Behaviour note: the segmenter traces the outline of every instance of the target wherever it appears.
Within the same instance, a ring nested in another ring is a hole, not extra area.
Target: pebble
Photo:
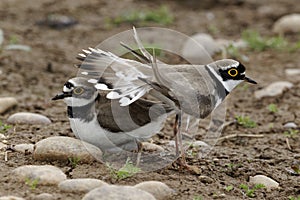
[[[3,134],[0,134],[0,139],[7,139],[8,137]]]
[[[50,15],[49,15],[44,19],[37,22],[37,25],[46,26],[47,26],[54,29],[62,29],[70,27],[77,24],[79,22],[73,18],[69,16],[57,14],[52,14]]]
[[[48,165],[24,165],[13,170],[12,173],[13,177],[16,177],[19,181],[23,182],[27,179],[35,180],[38,179],[38,185],[55,185],[61,182],[62,181],[66,180],[66,175],[58,168],[54,166]]]
[[[151,143],[147,142],[143,142],[142,145],[143,150],[150,152],[156,151],[159,152],[163,152],[164,150],[164,148],[158,145]]]
[[[96,160],[101,161],[102,157],[102,153],[100,149],[95,146],[80,140],[73,138],[62,136],[53,136],[55,137],[50,137],[42,140],[36,143],[35,148],[33,155],[34,159],[44,161],[67,161],[71,158],[79,159],[79,163],[88,163],[92,162]]]
[[[286,75],[291,76],[296,75],[300,75],[300,69],[286,69],[285,72]]]
[[[33,197],[33,200],[52,200],[56,199],[52,194],[46,193],[42,193]]]
[[[134,187],[145,191],[153,195],[157,200],[161,200],[168,199],[176,192],[164,183],[157,181],[146,181],[135,185]]]
[[[210,35],[205,33],[199,33],[192,36],[184,43],[182,50],[182,54],[185,59],[193,64],[206,64],[212,62],[212,60],[211,56],[215,54],[216,52],[220,51],[220,47]]]
[[[1,142],[0,143],[0,150],[6,148],[7,146],[8,145]]]
[[[257,175],[253,177],[250,176],[249,182],[253,184],[263,184],[269,191],[272,188],[277,188],[279,187],[279,183],[268,177],[263,175]]]
[[[0,100],[0,114],[1,114],[7,111],[11,108],[17,105],[17,100],[15,98],[11,97],[1,97]]]
[[[192,146],[195,147],[201,148],[202,147],[209,147],[211,146],[206,143],[202,141],[197,140],[197,141],[192,142]]]
[[[198,177],[199,181],[206,184],[210,184],[214,182],[215,181],[211,178],[207,176],[203,175],[202,175]]]
[[[43,124],[41,125],[49,124],[51,123],[50,119],[42,115],[34,113],[24,112],[19,112],[21,113],[16,113],[10,116],[7,120],[8,123],[17,124]]]
[[[264,97],[272,97],[277,96],[281,94],[287,89],[289,89],[293,87],[293,83],[286,81],[279,81],[277,82],[271,83],[271,84],[264,88],[260,90],[256,91],[255,92],[254,94],[257,99],[260,99]]]
[[[34,149],[34,144],[18,144],[14,146],[14,150],[18,152],[25,153],[33,153]]]
[[[142,200],[140,199],[147,200],[155,200],[155,197],[151,194],[147,192],[131,186],[126,186],[106,185],[108,186],[104,186],[95,189],[86,194],[82,199],[83,200],[96,200],[94,199],[101,200],[117,200],[121,199],[124,200]]]
[[[13,196],[2,196],[1,198],[0,196],[0,200],[26,200],[24,198]]]
[[[290,14],[282,17],[275,22],[273,26],[273,31],[276,33],[282,34],[287,33],[299,33],[300,31],[300,14]]]
[[[171,147],[175,147],[175,141],[173,140],[169,141],[168,141],[167,145]]]
[[[267,5],[263,5],[259,7],[258,6],[257,12],[261,17],[268,18],[276,19],[281,16],[287,12],[286,7],[278,5],[279,4],[265,4]]]
[[[285,128],[297,128],[297,125],[293,122],[289,122],[285,124],[282,126]]]
[[[76,193],[85,192],[85,193],[90,191],[96,188],[101,187],[105,185],[109,185],[105,182],[97,179],[87,178],[81,178],[77,179],[70,179],[60,182],[58,186],[59,189],[64,192],[69,192]]]

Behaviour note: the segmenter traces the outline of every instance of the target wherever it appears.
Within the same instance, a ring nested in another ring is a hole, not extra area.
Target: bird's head
[[[62,93],[57,94],[56,96],[52,98],[52,100],[56,100],[63,99],[68,106],[78,107],[87,105],[88,104],[93,102],[96,98],[98,94],[97,90],[96,89],[92,83],[88,82],[88,80],[84,78],[80,77],[76,77],[67,81],[64,85]]]
[[[224,60],[219,60],[215,62],[208,64],[208,66],[211,70],[211,71],[216,77],[223,85],[228,92],[230,92],[239,84],[244,81],[254,84],[258,84],[256,83],[257,82],[246,76],[246,69],[244,65],[239,62],[235,60],[229,59],[222,59]]]

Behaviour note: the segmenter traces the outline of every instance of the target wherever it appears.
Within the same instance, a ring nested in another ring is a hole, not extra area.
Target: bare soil
[[[10,175],[11,170],[19,166],[30,164],[52,164],[61,168],[71,178],[81,178],[85,177],[101,179],[110,183],[125,185],[133,185],[142,181],[151,180],[162,181],[178,192],[171,199],[192,199],[200,195],[205,199],[221,198],[222,194],[226,194],[225,199],[248,199],[240,188],[240,184],[248,184],[249,177],[259,174],[268,176],[279,182],[281,188],[270,191],[263,189],[256,191],[256,199],[286,199],[290,196],[300,196],[300,176],[295,176],[288,172],[294,162],[300,161],[300,139],[299,134],[288,138],[291,149],[288,148],[283,126],[287,122],[294,122],[300,126],[300,80],[285,75],[284,70],[288,68],[300,68],[299,51],[293,52],[270,50],[260,52],[246,51],[242,53],[249,57],[249,63],[245,63],[248,72],[259,84],[255,86],[239,87],[227,98],[227,121],[234,121],[235,115],[245,115],[256,121],[258,125],[256,128],[244,128],[233,123],[222,132],[223,136],[239,133],[256,134],[264,134],[261,138],[236,137],[219,142],[208,156],[202,159],[188,158],[189,163],[201,169],[201,174],[211,178],[213,182],[205,183],[200,181],[199,176],[184,170],[177,169],[172,166],[154,172],[142,173],[121,181],[114,181],[109,175],[109,171],[102,163],[80,164],[73,169],[69,163],[56,162],[50,163],[34,161],[31,154],[25,155],[21,153],[9,153],[7,163],[1,155],[0,168],[0,196],[7,195],[15,195],[30,199],[36,195],[45,192],[53,194],[59,199],[81,199],[84,194],[61,193],[56,186],[39,186],[33,190],[23,183],[16,182]],[[12,96],[18,99],[18,107],[12,109],[0,116],[1,120],[5,122],[10,115],[16,112],[26,111],[43,114],[51,119],[53,123],[47,126],[35,125],[15,125],[8,133],[8,144],[30,143],[34,144],[40,140],[51,136],[64,135],[72,135],[66,114],[66,108],[64,102],[51,102],[51,98],[62,89],[63,82],[76,75],[77,71],[73,66],[77,54],[81,49],[96,45],[108,37],[120,32],[131,28],[132,24],[122,24],[118,26],[107,26],[107,18],[114,17],[128,10],[147,9],[154,9],[160,7],[161,1],[128,0],[124,1],[68,0],[61,1],[55,0],[34,0],[25,2],[18,0],[0,0],[0,27],[5,33],[5,44],[9,44],[9,38],[16,37],[19,43],[28,45],[33,49],[29,52],[19,51],[2,51],[0,55],[1,83],[0,81],[1,96]],[[298,0],[262,1],[253,0],[239,1],[215,0],[217,1],[195,1],[191,0],[186,3],[179,1],[164,1],[175,17],[173,24],[164,26],[190,35],[197,32],[208,32],[210,24],[216,26],[219,31],[212,33],[214,37],[234,40],[241,38],[241,32],[247,28],[254,29],[265,35],[272,35],[271,30],[273,22],[284,14],[299,12],[300,6]],[[276,80],[287,80],[294,83],[294,87],[280,96],[256,101],[254,97],[254,91],[259,89]],[[76,18],[79,24],[63,29],[55,29],[45,26],[39,26],[35,23],[54,13]],[[264,13],[257,11],[262,6],[275,7],[274,12]],[[266,107],[272,103],[277,104],[279,111],[272,114]],[[286,35],[287,39],[292,42],[299,40],[299,35]],[[213,13],[215,17],[212,21],[208,21],[206,17],[209,12]],[[231,184],[234,189],[230,191],[223,189]],[[154,23],[146,25],[153,26],[162,26]]]

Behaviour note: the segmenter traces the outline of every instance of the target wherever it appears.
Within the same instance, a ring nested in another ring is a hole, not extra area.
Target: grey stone
[[[140,199],[147,200],[155,200],[155,197],[151,194],[147,192],[131,186],[123,186],[109,185],[107,186],[103,186],[99,188],[97,188],[91,191],[84,196],[82,200],[121,200],[119,199],[126,200],[142,200]]]
[[[58,186],[59,189],[64,192],[70,192],[74,193],[81,192],[88,192],[96,188],[101,187],[105,185],[109,185],[105,182],[97,179],[87,178],[80,178],[78,179],[70,179],[60,182]]]
[[[272,97],[276,96],[281,95],[284,91],[293,87],[293,83],[286,81],[280,81],[272,83],[271,84],[264,88],[260,90],[256,91],[255,92],[254,94],[257,99],[260,99],[264,97]]]
[[[53,136],[55,137],[50,137],[42,140],[36,143],[35,148],[33,155],[34,159],[38,160],[47,161],[66,161],[70,158],[76,158],[79,162],[84,163],[88,163],[92,162],[96,160],[101,161],[102,157],[102,151],[95,146],[80,140],[73,138],[61,136]]]
[[[187,40],[183,46],[182,50],[182,54],[184,58],[193,64],[207,64],[213,61],[211,57],[213,55],[222,49],[219,46],[209,34],[203,33],[199,33],[192,36]]]
[[[280,34],[289,33],[299,33],[300,31],[300,14],[289,14],[280,18],[274,23],[273,27],[273,31]]]
[[[285,71],[286,75],[290,76],[299,75],[300,75],[300,69],[294,68],[296,69],[286,69]]]
[[[13,196],[2,196],[1,198],[0,196],[0,200],[26,200],[24,198]]]
[[[259,7],[258,6],[257,12],[261,17],[270,18],[276,19],[277,18],[283,15],[287,12],[287,8],[285,6],[281,6],[278,4],[266,4]]]
[[[64,180],[66,180],[66,175],[58,168],[54,166],[48,165],[26,165],[17,168],[12,171],[12,175],[22,182],[25,182],[26,179],[34,180],[38,180],[38,185],[56,185],[60,182]]]
[[[4,135],[5,134],[0,134],[0,139],[7,139],[9,137]]]
[[[285,128],[297,128],[297,125],[293,122],[289,122],[285,124],[282,126]]]
[[[279,183],[272,179],[266,176],[262,175],[257,175],[253,177],[250,176],[249,182],[253,184],[263,184],[268,190],[273,188],[277,188],[279,187]]]
[[[176,192],[164,183],[157,181],[144,181],[146,182],[142,182],[134,186],[134,187],[145,191],[151,194],[158,200],[170,199],[171,197],[171,196]]]
[[[34,149],[34,144],[18,144],[14,146],[14,149],[18,152],[25,153],[29,152],[27,153],[33,153]]]
[[[215,181],[211,178],[207,176],[203,175],[202,175],[197,178],[201,181],[200,182],[207,184],[210,184],[214,182]]]
[[[202,141],[196,140],[198,141],[193,141],[192,144],[193,147],[209,147],[211,146],[206,143]]]
[[[147,142],[143,142],[142,144],[143,150],[151,152],[155,151],[159,152],[163,152],[164,150],[165,149],[160,146],[152,143]]]
[[[52,194],[46,193],[42,193],[33,197],[33,200],[52,200],[56,199]]]
[[[1,114],[7,111],[11,108],[17,105],[17,100],[15,98],[11,97],[1,97],[0,100],[0,114]]]
[[[50,119],[42,115],[34,113],[24,112],[19,112],[21,113],[16,113],[10,116],[7,120],[8,123],[17,124],[49,124],[51,123]]]

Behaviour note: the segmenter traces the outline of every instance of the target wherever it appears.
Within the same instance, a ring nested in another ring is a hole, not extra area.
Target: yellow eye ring
[[[238,75],[238,73],[237,69],[230,69],[229,71],[228,69],[228,74],[232,77],[234,77]]]
[[[76,88],[73,90],[73,92],[74,94],[79,95],[83,93],[84,91],[84,89],[80,87]]]

